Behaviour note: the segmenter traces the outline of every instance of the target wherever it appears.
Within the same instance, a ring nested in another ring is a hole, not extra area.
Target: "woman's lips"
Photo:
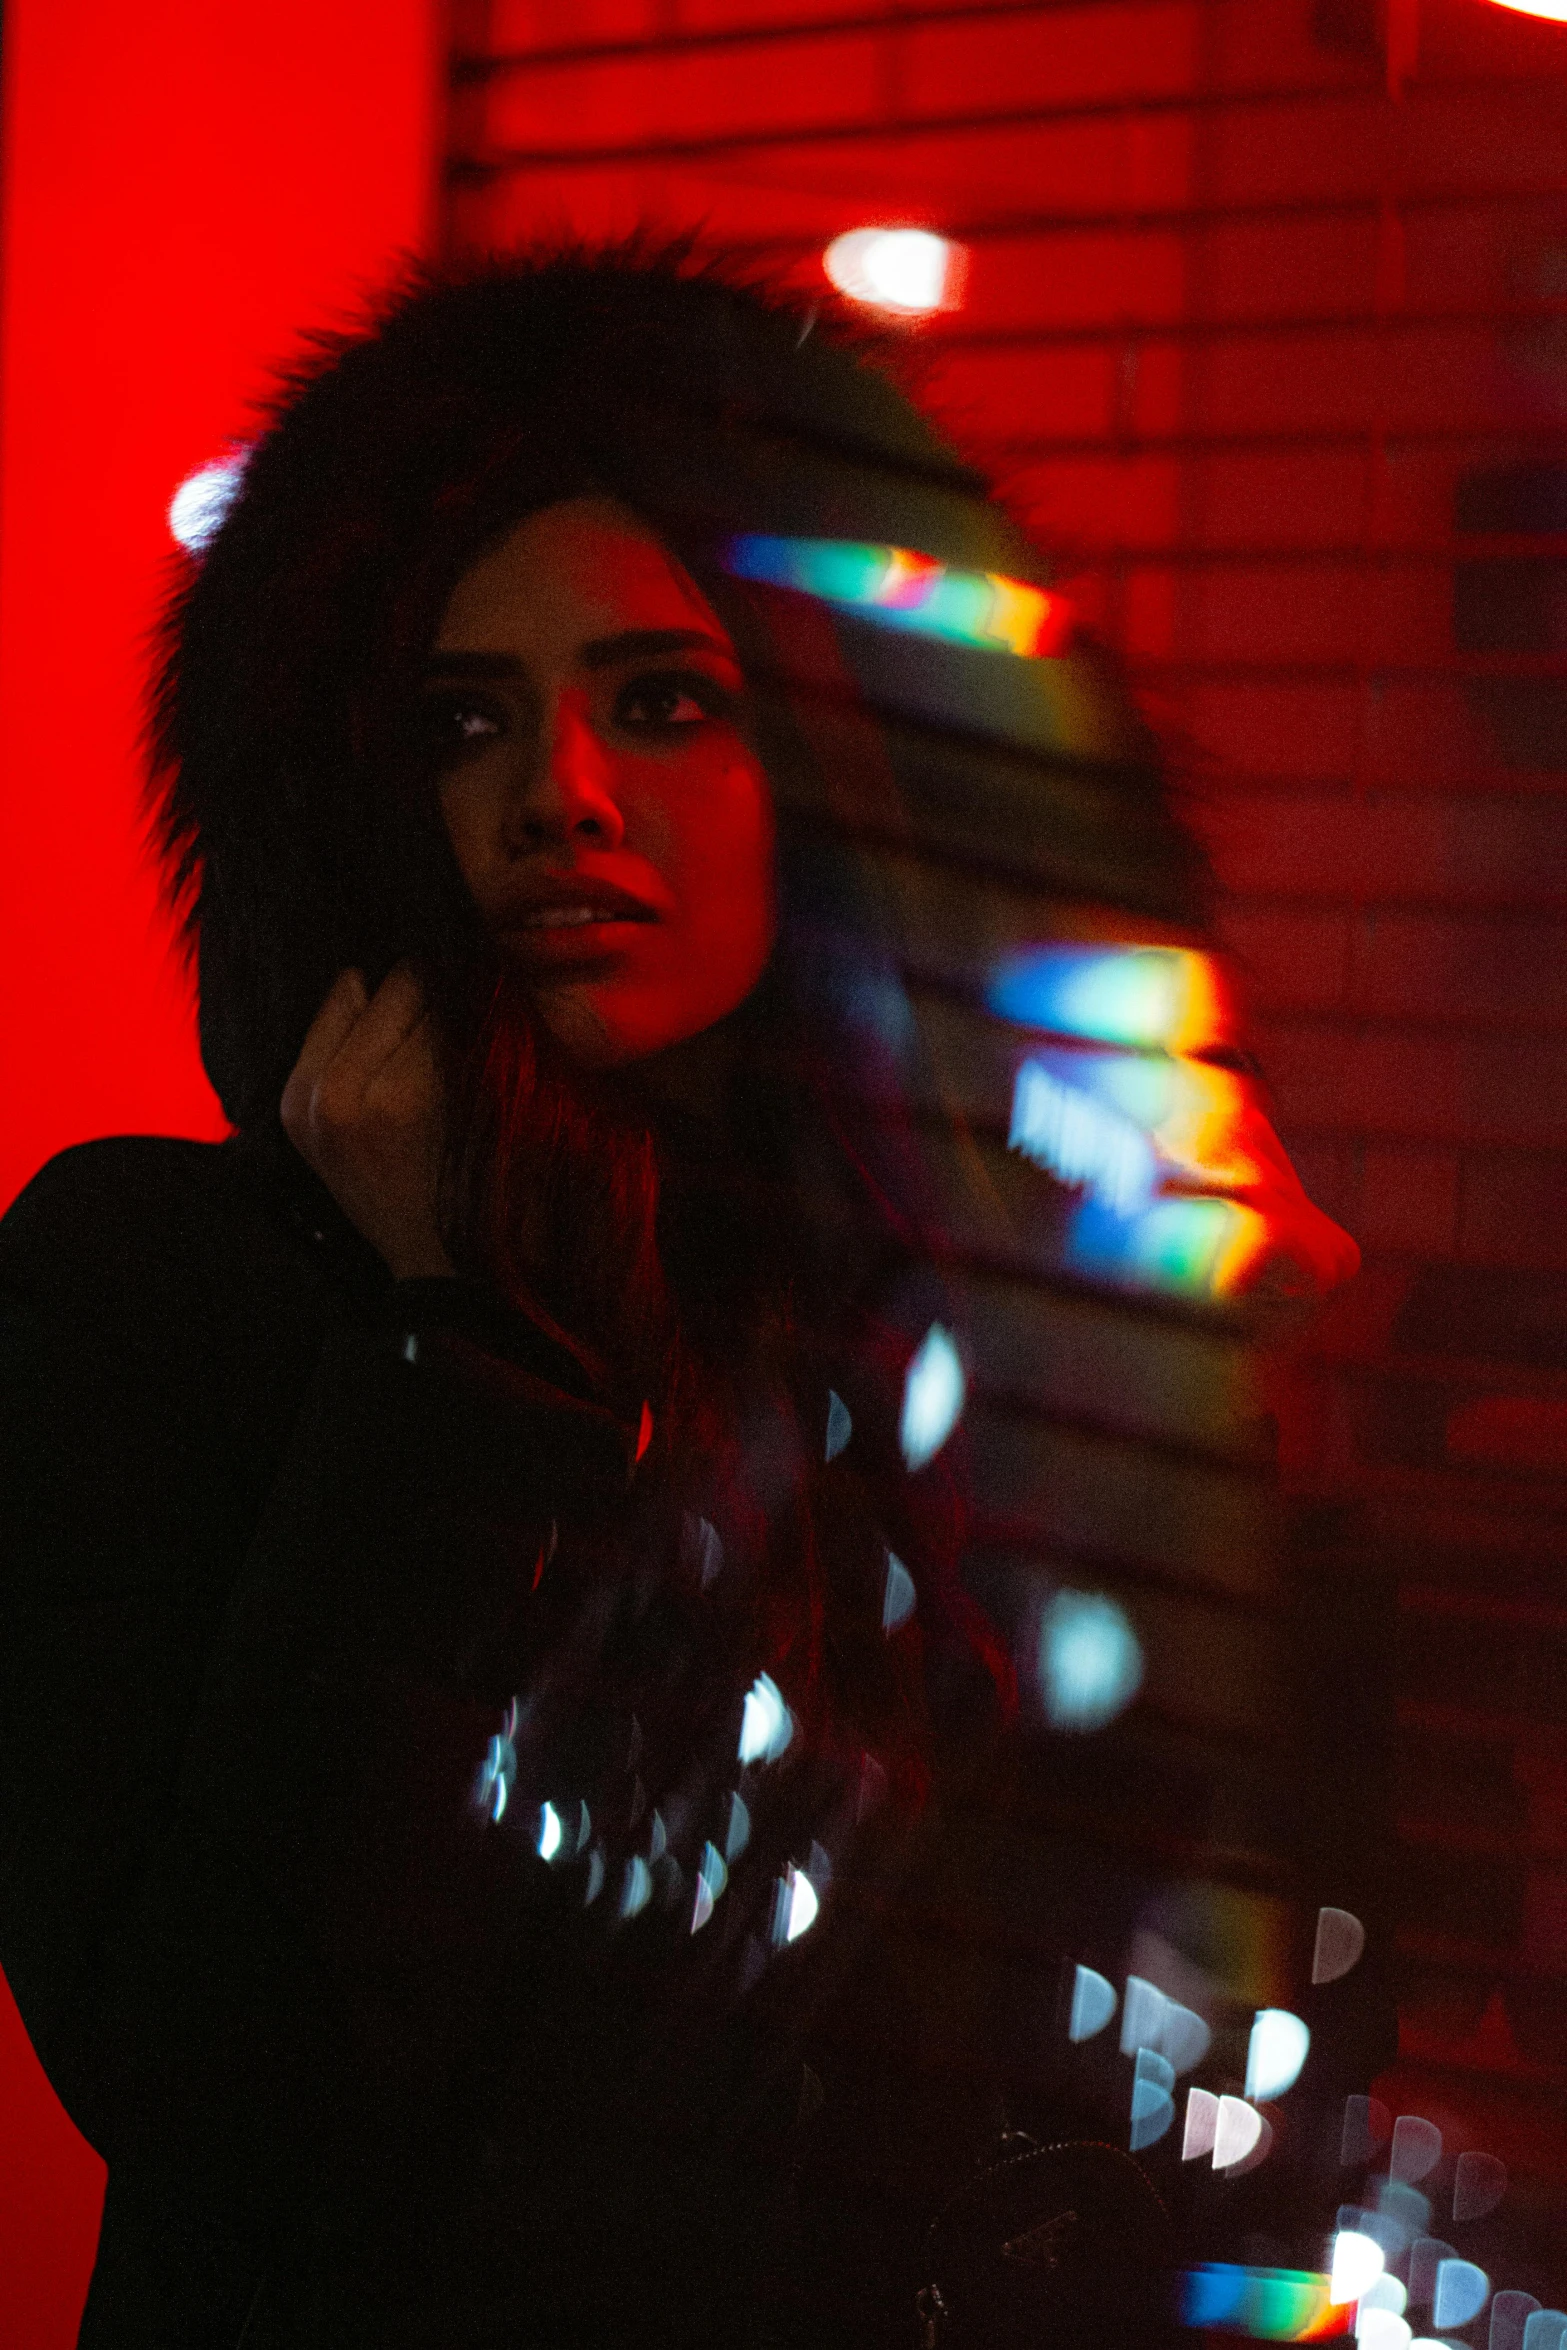
[[[501,943],[520,961],[534,967],[576,967],[616,961],[631,948],[635,934],[655,919],[651,914],[634,916],[586,907],[551,906],[537,909],[501,932]]]

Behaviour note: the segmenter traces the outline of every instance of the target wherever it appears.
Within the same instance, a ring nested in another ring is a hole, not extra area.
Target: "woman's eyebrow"
[[[591,671],[622,663],[687,650],[701,650],[717,655],[733,667],[739,665],[733,648],[726,639],[705,631],[689,629],[629,630],[612,636],[591,640],[580,647],[576,658]]]
[[[583,643],[575,659],[592,672],[627,662],[689,650],[703,651],[721,658],[731,667],[738,667],[738,659],[730,642],[710,632],[693,629],[629,630]],[[528,667],[516,656],[498,651],[454,648],[434,650],[424,668],[427,682],[443,678],[528,682]]]

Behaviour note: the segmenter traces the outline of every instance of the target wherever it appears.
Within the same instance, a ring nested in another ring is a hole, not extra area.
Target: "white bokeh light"
[[[966,1381],[962,1363],[950,1333],[940,1323],[933,1323],[909,1364],[905,1380],[899,1435],[904,1460],[911,1471],[920,1469],[942,1448],[961,1416],[966,1396]]]
[[[1039,1695],[1047,1720],[1056,1730],[1080,1733],[1101,1729],[1124,1709],[1142,1684],[1144,1661],[1141,1646],[1125,1613],[1107,1596],[1063,1589],[1055,1594],[1039,1620],[1036,1667]]]
[[[1257,2011],[1249,2041],[1245,2085],[1246,2098],[1265,2103],[1284,2094],[1297,2080],[1310,2046],[1310,2031],[1302,2020],[1288,2011],[1270,2008]]]
[[[896,314],[913,317],[959,306],[965,258],[964,248],[930,231],[916,228],[868,227],[850,231],[833,240],[824,253],[823,266],[834,287],[852,299]]]
[[[793,1736],[793,1720],[788,1707],[772,1678],[764,1673],[759,1676],[744,1700],[738,1755],[742,1764],[775,1760],[786,1750]]]
[[[1359,2300],[1383,2272],[1385,2264],[1384,2250],[1374,2239],[1355,2230],[1340,2230],[1333,2239],[1329,2294],[1330,2304],[1336,2307]]]
[[[1241,2164],[1257,2145],[1264,2129],[1264,2119],[1244,2099],[1222,2094],[1217,2103],[1211,2159],[1214,2170],[1223,2170]]]
[[[242,451],[200,467],[182,481],[171,499],[167,515],[170,532],[178,544],[194,557],[202,554],[224,521],[240,485],[247,453]]]

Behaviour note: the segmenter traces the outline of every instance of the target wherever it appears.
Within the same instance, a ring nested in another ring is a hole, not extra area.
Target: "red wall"
[[[57,1148],[127,1128],[213,1135],[223,1126],[196,1059],[188,994],[171,962],[138,838],[138,729],[144,641],[171,555],[164,510],[177,482],[244,426],[247,399],[302,324],[331,317],[429,229],[437,72],[433,0],[137,0],[10,0],[5,12],[3,432],[0,525],[0,1204]],[[0,2340],[11,2350],[47,2350],[73,2341],[92,2256],[104,2173],[52,2099],[8,2000],[0,2017]]]

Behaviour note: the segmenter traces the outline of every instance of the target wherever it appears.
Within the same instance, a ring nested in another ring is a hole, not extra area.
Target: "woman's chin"
[[[531,991],[538,1018],[569,1059],[584,1070],[606,1070],[652,1060],[697,1039],[718,1026],[735,1006],[691,1002],[677,1004],[653,997],[650,991],[582,980],[539,983],[536,979]]]

